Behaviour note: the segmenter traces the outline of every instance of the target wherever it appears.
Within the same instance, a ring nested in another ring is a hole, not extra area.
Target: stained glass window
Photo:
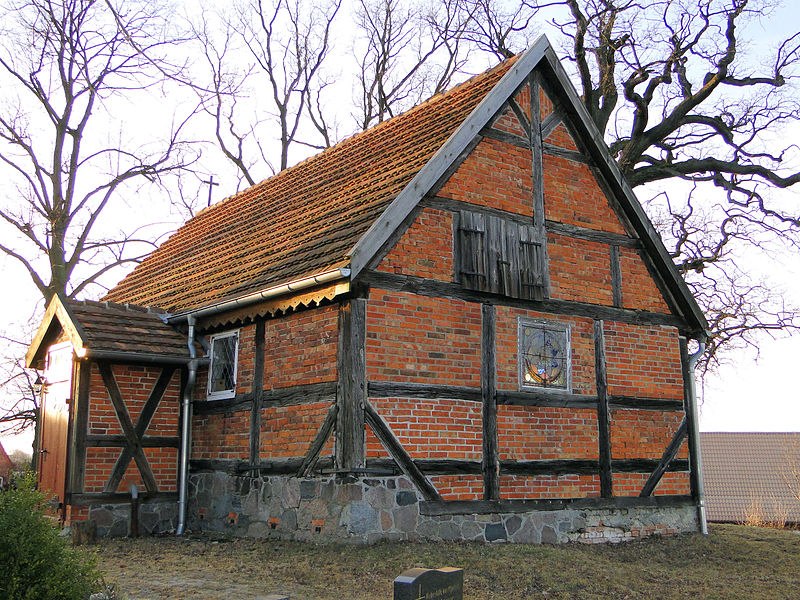
[[[208,388],[208,399],[214,399],[228,398],[235,396],[237,358],[238,346],[238,331],[220,333],[211,337],[211,343]]]
[[[520,384],[521,388],[550,388],[569,391],[571,385],[569,327],[561,324],[520,319],[519,324],[519,352]]]

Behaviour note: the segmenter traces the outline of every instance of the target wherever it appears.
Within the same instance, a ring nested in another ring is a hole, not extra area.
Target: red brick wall
[[[134,426],[161,372],[160,368],[147,366],[113,365],[112,371]],[[91,435],[122,435],[123,431],[97,367],[94,363],[91,370],[87,432]],[[155,436],[177,437],[180,399],[180,374],[177,370],[173,375],[162,399],[144,435]],[[91,448],[87,449],[85,467],[85,493],[102,492],[123,448]],[[144,448],[144,454],[150,465],[160,491],[176,491],[178,452],[176,448]],[[136,484],[141,490],[145,489],[138,469],[132,460],[117,490],[127,492],[131,484]]]
[[[327,402],[282,407],[266,407],[262,412],[260,439],[260,453],[263,460],[298,457],[303,457],[322,425],[330,405]],[[333,442],[333,434],[320,455],[324,456],[332,454]]]
[[[442,281],[453,281],[453,217],[451,211],[424,208],[401,238],[377,267],[378,271],[402,274]]]
[[[481,460],[482,452],[482,415],[480,403],[456,400],[440,399],[427,400],[388,398],[372,398],[370,402],[392,431],[413,459],[445,459]],[[376,437],[370,433],[367,437],[367,457],[386,457],[386,452]]]
[[[113,365],[112,371],[134,426],[160,374],[161,369],[147,366]],[[96,365],[93,363],[91,371],[88,429],[88,434],[113,435],[122,434],[122,429],[112,403]],[[178,411],[180,403],[180,373],[176,370],[157,410],[153,416],[145,434],[162,436],[177,435],[178,421]]]
[[[500,405],[498,409],[498,441],[500,460],[598,459],[597,411],[592,409],[581,409],[538,407],[512,406]]]
[[[443,500],[450,501],[458,501],[483,500],[483,479],[481,475],[435,475],[428,478],[436,488]]]
[[[606,321],[604,325],[609,394],[668,399],[683,399],[683,385],[677,332],[676,328],[663,326],[643,326]]]
[[[622,293],[623,307],[628,308],[646,310],[666,314],[670,312],[655,282],[649,272],[642,257],[636,249],[622,247],[620,251],[620,264],[622,279]]]
[[[240,410],[232,413],[218,414],[193,415],[192,434],[192,459],[249,459],[250,410]]]
[[[574,393],[591,395],[596,393],[595,386],[593,322],[590,318],[568,317],[509,307],[498,306],[496,312],[497,338],[497,385],[500,390],[519,390],[518,361],[518,317],[522,316],[527,318],[571,325],[572,371],[572,384]]]
[[[493,139],[485,138],[476,147],[439,191],[437,195],[482,206],[486,206],[528,216],[533,215],[531,151]]]
[[[366,344],[367,378],[374,381],[412,382],[464,386],[480,386],[480,348],[481,322],[480,305],[452,299],[436,298],[400,292],[391,292],[373,289],[367,303],[367,337]]]
[[[613,488],[615,496],[638,496],[650,474],[642,473],[617,473],[613,475]],[[690,489],[689,474],[685,472],[669,472],[664,474],[661,480],[655,490],[653,495],[686,495],[690,494]]]
[[[510,476],[500,476],[500,496],[504,499],[538,499],[595,497],[600,495],[599,477],[595,475],[582,475],[573,474],[569,475]]]
[[[87,456],[84,478],[84,492],[89,493],[102,493],[123,448],[105,448],[89,447],[87,451]],[[160,492],[175,492],[177,488],[177,470],[178,450],[174,448],[144,448],[144,454],[149,463]],[[116,491],[127,494],[132,484],[136,484],[142,493],[146,490],[138,468],[134,460],[132,459]]]
[[[551,288],[551,298],[611,306],[613,302],[610,261],[610,247],[606,244],[572,238],[550,233],[548,237],[548,251]]]
[[[562,148],[574,151],[578,151],[578,148],[574,140],[564,124],[562,123],[556,127],[546,139],[546,142]]]
[[[520,124],[519,120],[514,112],[511,108],[506,108],[506,110],[497,118],[493,124],[493,128],[502,131],[510,133],[521,137],[527,139],[527,134]],[[517,103],[526,114],[529,113],[527,101],[524,105]]]
[[[547,219],[578,226],[615,233],[624,234],[625,230],[610,205],[604,193],[587,165],[556,156],[547,155],[543,157],[545,203],[545,213]]]
[[[338,305],[330,305],[302,311],[266,321],[265,325],[266,343],[264,375],[264,389],[291,387],[296,385],[337,381]]]
[[[679,427],[684,415],[683,411],[658,411],[627,409],[611,410],[611,429],[612,459],[630,459],[641,458],[660,459]],[[679,458],[688,458],[688,453],[685,441],[678,455]]]

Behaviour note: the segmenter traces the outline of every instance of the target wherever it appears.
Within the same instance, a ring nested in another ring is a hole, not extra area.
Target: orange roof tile
[[[512,59],[390,120],[355,135],[313,157],[223,201],[193,217],[107,294],[105,300],[160,307],[172,312],[184,312],[232,299],[276,285],[348,265],[348,252],[417,173],[426,164],[516,61]]]

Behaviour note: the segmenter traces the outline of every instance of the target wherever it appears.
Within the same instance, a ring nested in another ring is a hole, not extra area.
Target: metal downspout
[[[699,349],[689,357],[689,377],[691,409],[692,413],[691,424],[689,435],[691,470],[697,474],[697,513],[702,535],[708,535],[708,530],[706,514],[704,488],[702,474],[702,462],[699,439],[699,427],[694,369],[699,359],[705,350],[706,344],[698,339]]]
[[[176,535],[180,536],[185,533],[186,521],[188,486],[188,467],[191,448],[191,402],[197,374],[198,364],[195,347],[195,326],[196,320],[193,315],[189,315],[187,320],[188,324],[188,344],[190,359],[188,366],[188,376],[182,399],[181,445],[180,450],[179,480],[178,520]]]

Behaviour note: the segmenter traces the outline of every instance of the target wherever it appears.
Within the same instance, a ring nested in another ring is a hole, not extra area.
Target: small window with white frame
[[[520,317],[518,327],[518,344],[519,380],[521,389],[571,391],[571,365],[570,326],[565,324],[529,319]]]
[[[207,394],[208,400],[231,398],[235,396],[236,390],[236,380],[238,356],[238,349],[239,331],[235,330],[210,336],[210,358]]]

